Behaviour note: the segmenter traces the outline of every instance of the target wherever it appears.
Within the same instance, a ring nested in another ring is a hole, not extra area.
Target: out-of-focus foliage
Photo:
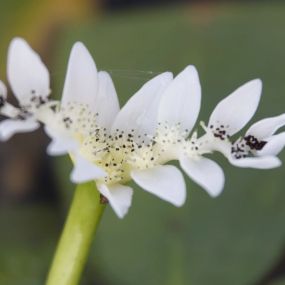
[[[284,285],[285,284],[285,280],[283,279],[279,279],[275,282],[269,284],[272,285]]]
[[[1,227],[0,248],[0,284],[15,285],[21,284],[26,285],[35,285],[44,284],[44,280],[49,262],[50,254],[54,249],[54,245],[56,241],[55,234],[57,227],[55,223],[56,218],[56,213],[49,208],[40,204],[36,206],[30,205],[18,207],[2,207],[0,211],[0,223]]]
[[[125,220],[120,220],[108,209],[100,226],[95,247],[88,266],[86,284],[122,284],[126,285],[155,284],[180,285],[189,284],[245,285],[257,283],[275,264],[282,253],[285,240],[285,194],[284,167],[276,170],[263,171],[238,169],[229,166],[219,155],[218,159],[224,167],[226,175],[225,191],[220,198],[212,199],[188,179],[188,199],[184,208],[178,209],[136,188],[133,205]],[[85,21],[80,24],[70,25],[61,31],[61,36],[55,46],[53,63],[50,67],[55,86],[56,95],[60,96],[69,50],[75,41],[80,40],[85,43],[94,57],[99,68],[111,72],[119,94],[121,103],[125,102],[142,84],[157,73],[169,70],[178,72],[188,64],[195,64],[200,74],[203,91],[203,101],[200,119],[206,121],[217,102],[247,80],[259,77],[264,81],[263,98],[255,120],[285,112],[284,54],[285,48],[285,4],[208,5],[184,6],[173,8],[139,11],[131,11],[120,14],[111,14],[95,21]],[[41,284],[52,254],[49,233],[54,244],[55,234],[55,225],[60,218],[31,209],[39,223],[39,228],[26,226],[25,230],[17,229],[17,223],[23,224],[21,219],[8,223],[0,222],[1,231],[7,231],[6,235],[12,239],[0,237],[0,284]],[[41,258],[33,252],[34,244],[26,240],[23,236],[37,235],[45,228],[45,238],[38,238]],[[65,195],[71,189],[67,176],[60,176]],[[14,216],[25,215],[33,223],[33,218],[22,210]],[[61,162],[59,168],[60,173],[68,173]],[[11,262],[7,256],[10,251],[15,255]],[[285,160],[284,152],[280,158]],[[26,281],[21,279],[24,274]]]
[[[0,65],[1,70],[4,70],[6,62],[6,55],[7,45],[12,37],[18,36],[25,37],[30,43],[44,51],[54,44],[51,42],[53,41],[58,29],[64,24],[72,22],[79,22],[89,17],[95,10],[91,9],[94,5],[95,1],[83,0],[44,0],[40,1],[34,0],[24,0],[20,1],[14,0],[0,0],[0,33],[1,37],[0,56],[1,56]]]

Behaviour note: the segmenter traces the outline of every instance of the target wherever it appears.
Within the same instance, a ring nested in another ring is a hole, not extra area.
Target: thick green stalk
[[[100,203],[100,195],[96,188],[95,183],[91,182],[77,186],[71,207],[54,258],[47,280],[46,285],[75,285],[79,284],[82,272],[85,266],[95,232],[103,212],[105,206]]]

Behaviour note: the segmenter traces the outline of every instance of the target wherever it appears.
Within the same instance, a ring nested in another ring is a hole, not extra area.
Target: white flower
[[[223,100],[218,104],[212,113],[209,120],[208,126],[204,127],[206,134],[203,139],[203,142],[211,142],[209,151],[219,151],[225,155],[232,164],[239,167],[266,168],[273,168],[281,165],[281,161],[275,156],[283,149],[285,142],[284,133],[273,136],[277,129],[285,125],[285,114],[275,117],[262,120],[253,125],[247,132],[245,136],[240,138],[234,144],[230,140],[231,136],[238,132],[248,123],[255,113],[259,103],[262,89],[262,84],[260,80],[256,79],[244,84]]]
[[[85,169],[89,165],[89,171],[100,176],[105,174],[97,167],[90,165],[79,156],[77,152],[81,138],[84,137],[91,128],[96,128],[96,124],[103,126],[108,125],[119,109],[117,97],[111,78],[106,72],[97,72],[95,64],[86,48],[80,43],[76,43],[72,50],[69,62],[67,75],[63,92],[62,102],[54,101],[47,99],[50,92],[48,70],[39,57],[24,40],[20,38],[16,38],[11,42],[8,53],[8,78],[12,89],[19,102],[19,109],[13,107],[6,102],[6,90],[3,84],[0,85],[3,94],[2,99],[5,104],[1,109],[1,113],[11,118],[0,123],[0,138],[7,141],[14,133],[21,132],[31,131],[39,127],[39,122],[44,123],[46,132],[53,139],[48,148],[48,153],[54,155],[63,154],[69,152],[73,153],[73,159],[78,160]],[[100,116],[96,114],[99,109],[101,110]]]
[[[6,102],[6,86],[0,81],[0,113],[10,118],[0,123],[0,138],[7,139],[15,133],[34,130],[42,123],[45,130],[52,140],[48,148],[48,154],[55,155],[69,153],[74,163],[74,167],[71,174],[71,180],[76,183],[94,180],[100,193],[106,198],[120,219],[126,214],[131,204],[133,191],[127,184],[132,179],[143,189],[176,206],[182,206],[186,198],[186,188],[182,173],[176,166],[166,164],[177,159],[181,167],[189,177],[214,197],[220,194],[224,185],[224,173],[219,165],[205,156],[217,151],[223,153],[231,164],[242,167],[271,168],[280,165],[280,161],[276,156],[285,145],[285,132],[274,135],[279,128],[285,125],[285,114],[259,121],[248,130],[245,136],[232,143],[229,139],[245,126],[254,114],[259,103],[261,92],[261,80],[253,80],[243,85],[219,103],[211,114],[208,125],[201,124],[206,133],[200,137],[193,129],[199,114],[201,102],[201,88],[197,71],[194,66],[188,66],[173,79],[172,73],[167,72],[160,74],[143,85],[120,110],[116,92],[109,74],[103,71],[98,72],[94,61],[84,45],[78,42],[73,46],[69,60],[61,102],[49,100],[49,73],[40,58],[23,39],[16,38],[12,41],[8,54],[8,79],[20,106],[18,110]]]
[[[124,217],[131,203],[132,189],[124,184],[132,178],[146,190],[178,206],[183,205],[185,198],[185,186],[182,174],[173,166],[162,166],[154,162],[153,143],[152,138],[156,133],[158,108],[162,93],[172,79],[172,74],[168,73],[161,74],[146,84],[133,96],[119,113],[119,106],[116,92],[111,79],[106,72],[97,72],[95,64],[87,49],[80,43],[76,43],[71,51],[65,83],[61,102],[47,100],[50,92],[49,83],[49,75],[47,69],[38,56],[23,39],[14,39],[9,47],[8,62],[8,78],[12,88],[19,102],[19,116],[5,121],[0,124],[0,132],[2,137],[7,139],[16,132],[29,130],[26,126],[32,126],[30,130],[39,127],[39,122],[44,124],[46,132],[53,139],[48,148],[49,154],[59,154],[70,153],[75,165],[70,178],[75,182],[87,181],[92,179],[96,180],[99,191],[106,197],[119,217]]]
[[[78,42],[73,47],[70,56],[63,91],[62,99],[53,115],[53,119],[49,118],[43,118],[42,120],[45,125],[46,132],[54,139],[48,149],[49,154],[63,154],[74,149],[74,145],[79,143],[94,130],[98,129],[109,128],[112,121],[119,111],[119,105],[117,95],[112,81],[108,73],[103,71],[98,72],[95,64],[90,54],[83,44]]]
[[[264,169],[277,167],[281,165],[281,161],[277,157],[277,156],[285,146],[285,132],[274,135],[277,130],[285,125],[285,114],[283,114],[278,116],[261,120],[251,126],[246,133],[245,136],[239,139],[233,144],[231,153],[233,158],[231,158],[231,162],[235,165],[240,167],[244,167],[259,168]]]
[[[199,79],[195,67],[189,66],[173,79],[171,73],[164,73],[147,82],[126,104],[117,115],[110,130],[105,130],[109,135],[99,130],[84,141],[80,152],[85,158],[104,169],[108,175],[102,179],[95,179],[101,193],[108,198],[116,213],[121,217],[126,213],[131,202],[131,192],[130,188],[123,189],[125,183],[132,179],[143,189],[177,206],[182,206],[186,198],[186,190],[182,173],[174,166],[165,164],[173,160],[179,160],[181,166],[192,179],[204,188],[212,196],[217,196],[222,190],[224,183],[224,177],[222,169],[213,161],[202,156],[210,151],[200,148],[200,142],[195,133],[187,139],[197,119],[200,110],[201,90]],[[116,194],[119,188],[121,195]]]
[[[74,161],[81,167],[84,178],[88,180],[106,175],[99,167],[86,161],[78,152],[80,144],[84,137],[93,129],[102,128],[109,125],[113,117],[117,114],[119,107],[117,96],[110,76],[105,72],[97,72],[95,63],[87,50],[82,43],[77,43],[73,46],[70,58],[61,102],[51,100],[47,99],[50,92],[49,83],[49,74],[47,69],[39,57],[24,40],[20,38],[16,38],[11,42],[8,53],[8,78],[12,89],[19,102],[19,109],[13,107],[6,102],[6,91],[5,86],[1,84],[2,95],[4,104],[1,109],[1,113],[11,118],[0,122],[0,139],[7,140],[14,134],[18,132],[23,132],[32,131],[39,127],[40,123],[44,124],[45,130],[52,140],[48,148],[48,153],[52,155],[57,155],[70,153]],[[77,173],[72,173],[72,179]],[[100,115],[96,112],[100,109]]]
[[[0,123],[0,138],[3,140],[7,140],[14,134],[18,132],[23,132],[32,131],[38,128],[40,124],[36,121],[36,110],[40,110],[41,108],[47,101],[48,96],[50,92],[49,85],[49,75],[47,69],[38,56],[28,45],[25,41],[19,38],[16,38],[11,42],[8,53],[7,74],[11,88],[19,103],[19,109],[14,108],[6,103],[5,106],[10,106],[9,110],[2,111],[0,112],[10,118]]]
[[[119,104],[116,92],[111,78],[107,72],[102,71],[98,72],[95,64],[91,56],[82,43],[76,43],[73,47],[70,55],[60,108],[56,115],[55,125],[51,125],[47,120],[46,125],[46,130],[53,139],[53,141],[48,149],[50,154],[60,154],[66,151],[70,151],[74,152],[75,148],[71,146],[76,144],[76,150],[84,140],[92,134],[101,133],[103,132],[107,134],[104,130],[110,129],[112,123],[119,110]],[[72,181],[76,182],[81,181],[85,181],[101,177],[107,175],[102,170],[83,158],[78,152],[73,155],[75,167],[71,175]],[[65,147],[70,144],[70,148]]]
[[[153,138],[156,133],[156,129],[158,125],[158,109],[163,92],[172,80],[172,73],[163,73],[146,83],[126,104],[119,112],[110,128],[100,129],[95,130],[91,135],[84,140],[81,149],[81,154],[87,159],[102,168],[107,174],[103,179],[95,179],[99,190],[108,200],[119,217],[123,217],[126,213],[131,203],[132,189],[124,184],[132,179],[145,190],[177,206],[181,206],[185,202],[186,192],[184,180],[182,175],[176,167],[169,165],[162,165],[159,161],[160,152],[156,148]],[[75,165],[77,171],[81,173],[81,168]]]

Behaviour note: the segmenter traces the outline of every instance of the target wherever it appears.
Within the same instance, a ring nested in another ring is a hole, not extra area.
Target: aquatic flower
[[[277,167],[281,165],[281,161],[275,156],[281,151],[285,144],[285,140],[284,133],[272,136],[279,128],[285,125],[285,114],[275,117],[262,120],[252,125],[248,130],[245,135],[234,142],[230,140],[232,136],[240,131],[251,119],[255,113],[260,100],[262,88],[261,80],[257,79],[248,82],[240,87],[218,104],[212,113],[207,128],[203,123],[202,125],[206,132],[203,141],[211,141],[209,151],[218,151],[225,155],[231,164],[240,167],[247,167],[264,169]]]
[[[238,139],[233,145],[231,150],[232,158],[229,160],[235,165],[241,167],[261,168],[262,169],[272,168],[280,166],[282,162],[281,162],[277,156],[282,150],[285,145],[285,131],[278,134],[274,134],[277,130],[285,125],[285,114],[281,114],[281,115],[274,117],[264,119],[257,122],[250,127],[244,136]]]
[[[28,45],[25,41],[19,38],[15,38],[11,43],[8,52],[7,75],[11,88],[19,103],[19,108],[13,107],[5,101],[4,110],[2,108],[0,112],[10,118],[0,123],[0,136],[1,140],[7,140],[16,133],[21,132],[26,132],[36,130],[40,125],[37,120],[37,114],[41,112],[43,106],[46,106],[47,99],[50,92],[49,85],[49,75],[47,69],[38,56]],[[10,106],[9,110],[5,110],[5,106]]]
[[[104,128],[108,127],[119,110],[119,105],[117,95],[111,78],[107,72],[101,71],[98,72],[95,63],[88,51],[83,44],[78,42],[74,44],[70,54],[66,76],[63,91],[62,98],[57,111],[55,113],[56,117],[53,124],[45,119],[46,130],[54,140],[50,146],[48,151],[52,154],[60,154],[71,149],[66,149],[66,144],[71,145],[76,141],[80,141],[92,131],[98,128]]]
[[[204,188],[212,196],[217,196],[222,190],[224,183],[224,175],[220,165],[202,155],[210,152],[208,148],[202,148],[196,132],[188,139],[189,135],[195,124],[200,110],[201,90],[198,74],[194,66],[189,66],[173,79],[171,73],[162,73],[145,84],[126,104],[120,111],[113,122],[111,129],[97,130],[84,141],[79,151],[86,159],[101,167],[108,175],[95,180],[100,191],[110,202],[117,214],[121,217],[126,213],[131,202],[131,189],[123,185],[132,179],[143,189],[177,206],[183,205],[186,198],[186,191],[185,184],[182,174],[178,168],[172,165],[164,165],[172,160],[179,160],[182,168],[192,179]],[[80,167],[76,168],[80,171]]]
[[[262,86],[261,81],[257,79],[244,84],[219,103],[211,114],[208,125],[200,123],[205,132],[200,138],[194,127],[197,121],[201,105],[201,88],[198,74],[195,66],[188,66],[174,78],[170,71],[160,74],[143,85],[127,102],[120,110],[117,94],[111,78],[106,71],[97,71],[95,63],[85,46],[79,42],[74,44],[69,59],[61,102],[49,99],[50,87],[48,70],[40,58],[23,39],[17,38],[11,42],[8,54],[8,80],[19,103],[19,109],[7,103],[7,91],[5,85],[0,81],[0,113],[9,118],[0,123],[0,139],[4,140],[10,138],[14,133],[36,130],[42,123],[51,140],[47,150],[50,155],[59,155],[68,153],[75,164],[71,174],[71,180],[76,183],[94,180],[99,191],[121,219],[127,213],[132,201],[133,189],[125,184],[132,180],[143,189],[176,206],[182,206],[186,199],[186,187],[182,173],[176,166],[168,164],[178,160],[183,171],[195,182],[203,188],[213,197],[218,196],[223,189],[225,177],[222,168],[207,156],[213,152],[219,151],[234,165],[242,167],[268,168],[277,167],[281,163],[277,156],[285,144],[285,132],[275,135],[278,129],[285,125],[285,114],[276,117],[264,119],[251,126],[244,136],[232,143],[231,137],[242,129],[252,118],[259,104]]]
[[[130,99],[118,113],[111,127],[97,129],[84,140],[80,149],[80,153],[87,159],[103,169],[108,174],[104,177],[95,180],[100,192],[106,197],[119,217],[123,217],[126,213],[131,203],[132,193],[132,189],[124,184],[132,179],[143,189],[177,206],[181,206],[184,203],[186,195],[186,189],[183,177],[179,170],[175,167],[171,165],[162,165],[159,160],[161,154],[156,147],[154,138],[158,124],[158,110],[161,97],[164,91],[172,80],[172,74],[167,72],[157,76],[148,82],[134,95]],[[76,169],[80,172],[82,170],[75,164]]]
[[[176,205],[183,205],[185,198],[185,186],[182,174],[173,166],[162,166],[154,164],[152,136],[156,133],[157,119],[157,112],[162,92],[172,79],[172,73],[161,74],[144,85],[128,102],[120,112],[117,95],[110,76],[105,72],[97,72],[96,65],[86,48],[80,43],[76,43],[72,49],[69,61],[61,102],[49,100],[49,74],[46,67],[38,56],[23,39],[18,38],[13,40],[9,48],[8,57],[8,77],[11,87],[19,102],[19,116],[15,117],[9,114],[11,118],[0,123],[0,133],[2,139],[7,139],[17,132],[27,131],[36,129],[41,122],[52,141],[48,148],[48,153],[54,155],[70,153],[74,163],[74,168],[71,174],[72,181],[77,182],[95,180],[99,190],[109,201],[118,216],[123,217],[131,203],[132,189],[124,184],[132,178],[140,185],[148,191]]]
[[[48,153],[52,155],[60,155],[69,152],[74,162],[75,166],[71,174],[71,180],[74,182],[83,181],[87,181],[107,175],[103,170],[87,160],[80,154],[79,149],[83,141],[92,134],[109,128],[113,119],[117,114],[119,110],[119,104],[115,88],[111,78],[107,72],[103,71],[98,72],[94,61],[88,51],[82,43],[76,43],[73,47],[69,59],[67,71],[64,85],[62,98],[52,120],[46,119],[43,121],[47,134],[53,139],[48,148]]]
[[[13,92],[18,100],[19,108],[15,108],[6,102],[6,87],[1,83],[2,97],[3,105],[1,109],[1,113],[10,118],[0,123],[0,139],[6,140],[16,133],[21,132],[33,131],[39,127],[40,123],[44,124],[46,133],[50,136],[52,140],[48,148],[48,153],[52,155],[58,155],[67,153],[71,154],[73,159],[77,161],[81,168],[85,170],[85,178],[101,176],[105,174],[101,169],[85,160],[78,153],[79,146],[81,137],[83,137],[89,132],[91,128],[96,128],[97,123],[104,125],[108,124],[112,118],[112,114],[116,115],[119,108],[117,97],[111,78],[106,72],[98,72],[92,58],[87,50],[82,43],[77,43],[73,46],[69,60],[68,69],[61,102],[49,99],[50,90],[49,75],[47,68],[41,60],[37,53],[33,51],[26,41],[20,38],[15,38],[11,43],[9,47],[7,68],[8,78]],[[99,116],[97,112],[99,108],[101,111]]]

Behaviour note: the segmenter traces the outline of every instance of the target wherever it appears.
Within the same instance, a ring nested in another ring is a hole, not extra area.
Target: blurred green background
[[[122,105],[144,82],[158,73],[170,70],[177,73],[189,64],[194,64],[199,71],[203,93],[202,110],[199,119],[207,121],[211,111],[219,101],[240,85],[251,79],[258,77],[264,82],[263,97],[254,121],[285,112],[285,3],[281,1],[239,2],[205,2],[166,4],[162,1],[156,5],[139,5],[133,1],[122,1],[123,5],[118,1],[86,1],[72,0],[55,1],[17,0],[7,1],[0,0],[0,78],[5,79],[6,52],[10,40],[15,36],[24,36],[42,56],[50,70],[54,97],[60,97],[69,53],[73,43],[79,40],[85,43],[94,57],[98,68],[111,72]],[[263,171],[240,169],[229,166],[221,156],[215,155],[216,160],[225,168],[226,182],[224,191],[220,197],[213,199],[187,178],[188,198],[184,207],[178,209],[136,188],[133,204],[126,218],[120,221],[108,207],[99,229],[82,284],[87,285],[138,285],[142,284],[189,285],[280,285],[285,283],[285,167],[274,170]],[[10,141],[0,146],[0,285],[43,285],[75,186],[67,182],[71,164],[68,158],[49,158],[44,154],[48,140],[41,130],[32,134],[18,135]],[[285,152],[280,158],[285,160]]]

